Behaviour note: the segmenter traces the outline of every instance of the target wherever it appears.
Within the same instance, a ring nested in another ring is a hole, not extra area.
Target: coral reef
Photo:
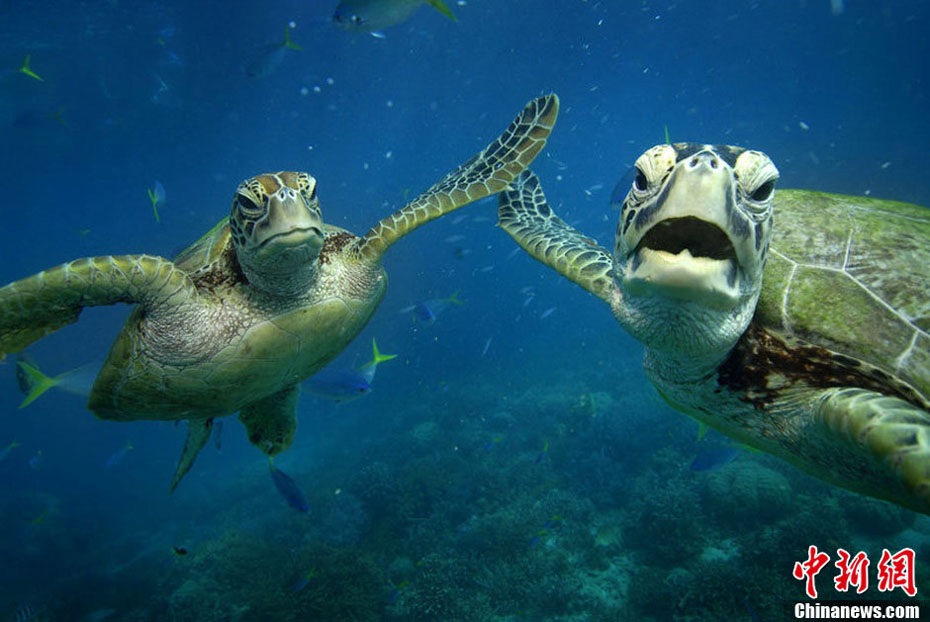
[[[702,505],[707,513],[715,515],[719,520],[729,524],[734,528],[743,528],[757,523],[760,516],[764,516],[768,519],[777,519],[786,515],[791,510],[792,490],[787,478],[780,473],[749,459],[742,459],[709,474],[704,483],[702,494]]]

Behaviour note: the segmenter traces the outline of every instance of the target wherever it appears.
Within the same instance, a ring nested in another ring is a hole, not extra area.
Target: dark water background
[[[695,424],[660,404],[639,369],[641,351],[597,300],[526,257],[495,224],[495,202],[485,201],[414,232],[386,255],[390,290],[370,325],[335,363],[348,368],[368,360],[371,337],[400,357],[379,369],[372,394],[345,406],[304,395],[297,442],[277,463],[307,489],[315,510],[308,519],[293,512],[272,488],[265,461],[232,417],[225,424],[222,454],[208,446],[174,496],[166,494],[184,433],[170,424],[100,422],[84,409],[82,398],[54,391],[22,411],[10,361],[0,365],[0,447],[21,442],[0,465],[0,619],[11,619],[26,605],[33,620],[82,619],[261,619],[716,619],[750,617],[746,604],[776,620],[783,604],[803,595],[787,564],[764,557],[777,549],[800,561],[808,544],[862,546],[873,556],[904,541],[859,531],[839,508],[856,500],[762,456],[742,456],[727,469],[759,463],[791,482],[776,518],[733,522],[709,498],[721,493],[686,467],[698,450]],[[766,151],[781,169],[781,185],[930,204],[927,170],[930,5],[922,1],[849,2],[838,15],[827,0],[752,2],[641,2],[561,0],[473,0],[453,6],[458,24],[425,7],[382,39],[340,31],[329,22],[335,1],[297,2],[0,2],[0,66],[16,70],[27,52],[43,83],[14,72],[0,73],[1,283],[80,256],[144,252],[171,256],[225,215],[238,181],[261,172],[295,168],[315,175],[325,220],[360,233],[497,136],[526,101],[541,93],[558,92],[563,110],[547,148],[534,165],[553,205],[571,224],[609,245],[616,215],[608,205],[610,190],[642,151],[665,138],[734,144]],[[79,322],[29,349],[45,371],[56,373],[104,356],[129,309],[87,310]],[[293,20],[299,45],[270,75],[250,79],[242,69]],[[431,327],[415,323],[400,308],[457,291],[465,305],[448,308]],[[740,549],[716,583],[699,584],[701,551],[734,548]],[[156,224],[145,192],[157,179],[168,193]],[[312,589],[331,602],[356,598],[356,609],[324,610]],[[764,531],[779,542],[760,557],[748,552]],[[291,594],[292,580],[313,568],[318,583]],[[128,440],[134,448],[115,469],[103,465]],[[171,546],[187,547],[190,556],[174,560]],[[924,536],[912,528],[906,541],[916,547]],[[36,470],[27,463],[40,450],[45,462]],[[538,466],[534,460],[547,439],[551,448]],[[457,610],[429,609],[430,597]],[[373,486],[374,473],[397,485]],[[663,515],[673,528],[653,533]]]

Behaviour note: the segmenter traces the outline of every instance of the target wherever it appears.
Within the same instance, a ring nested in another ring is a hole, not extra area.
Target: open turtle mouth
[[[723,229],[712,223],[693,216],[669,218],[653,225],[640,241],[630,256],[622,279],[630,294],[656,295],[679,300],[688,300],[719,309],[730,309],[740,300],[740,264],[735,247]]]
[[[678,255],[687,249],[691,257],[725,261],[730,259],[737,263],[737,256],[730,238],[717,226],[695,217],[690,216],[664,220],[654,225],[643,237],[636,248],[637,253],[644,248]]]

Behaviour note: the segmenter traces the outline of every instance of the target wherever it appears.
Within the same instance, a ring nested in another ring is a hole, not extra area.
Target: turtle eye
[[[772,197],[775,187],[776,179],[772,179],[765,182],[752,192],[750,196],[753,201],[760,202],[766,201]]]
[[[254,201],[245,195],[239,194],[236,199],[237,206],[240,212],[245,216],[251,217],[264,212],[263,208],[258,206]]]
[[[648,181],[645,175],[639,167],[636,167],[636,173],[633,181],[633,185],[634,189],[641,192],[646,190],[648,186]]]

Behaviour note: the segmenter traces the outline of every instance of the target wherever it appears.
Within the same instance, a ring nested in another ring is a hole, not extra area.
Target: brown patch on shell
[[[320,262],[324,264],[329,263],[330,259],[333,254],[341,254],[346,245],[358,239],[356,235],[346,232],[342,232],[327,236],[324,240],[323,246],[320,253]]]
[[[191,276],[197,288],[213,292],[220,287],[231,287],[239,283],[247,285],[248,281],[241,269],[235,254],[235,250],[230,243],[222,252],[217,261],[203,268]]]
[[[835,387],[857,387],[902,399],[921,409],[927,408],[927,401],[912,387],[879,368],[854,358],[839,354],[819,346],[803,343],[792,343],[769,332],[757,323],[753,321],[718,371],[718,392],[727,389],[740,395],[739,400],[751,404],[758,410],[764,410],[785,391],[798,386],[805,386],[824,389]]]

